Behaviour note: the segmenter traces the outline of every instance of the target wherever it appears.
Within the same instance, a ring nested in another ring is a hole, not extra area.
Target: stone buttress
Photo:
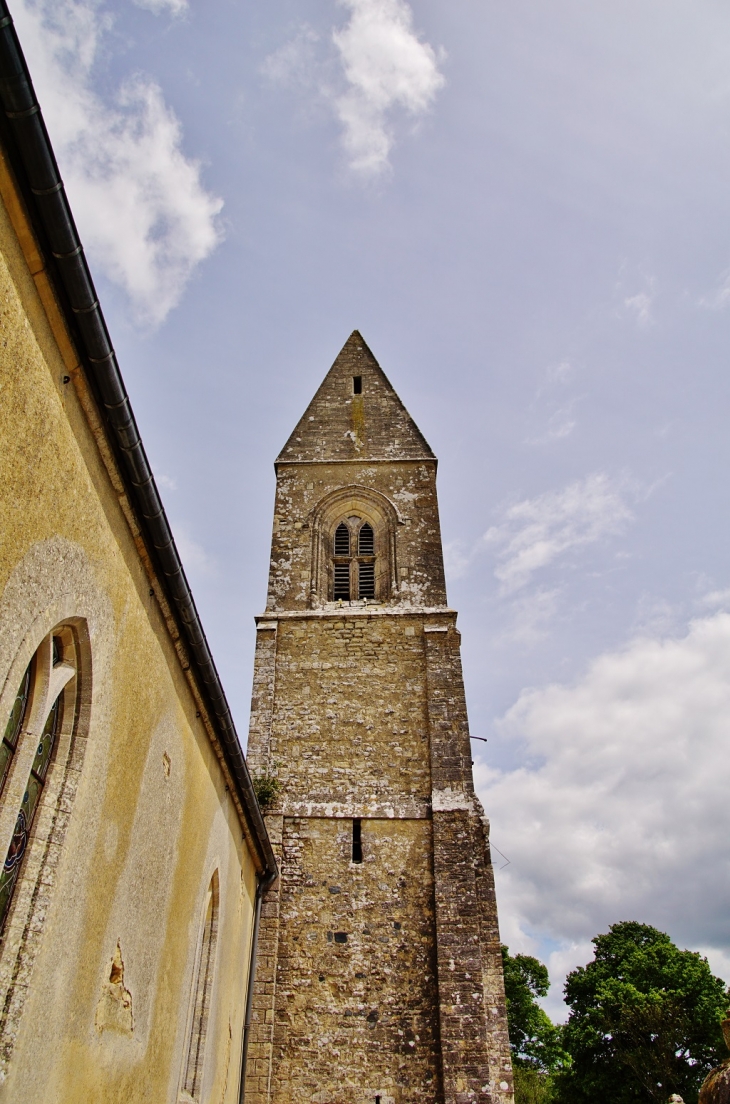
[[[510,1104],[513,1096],[495,895],[486,820],[474,792],[456,613],[447,607],[436,492],[436,459],[357,331],[344,347],[276,462],[277,487],[267,612],[257,619],[257,641],[248,760],[253,775],[276,775],[280,789],[265,818],[282,872],[264,901],[246,1087],[246,1104]]]

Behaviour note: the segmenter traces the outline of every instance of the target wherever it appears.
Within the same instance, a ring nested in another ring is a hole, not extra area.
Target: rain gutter
[[[187,650],[198,687],[210,711],[211,722],[247,821],[262,870],[258,878],[267,885],[278,875],[276,861],[221,682],[218,675],[144,449],[39,106],[34,91],[30,74],[5,0],[0,0],[0,102],[2,137],[40,247],[44,253],[56,296],[91,386],[130,501],[158,576]]]

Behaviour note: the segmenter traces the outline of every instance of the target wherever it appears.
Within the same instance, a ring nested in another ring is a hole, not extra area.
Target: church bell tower
[[[279,790],[265,812],[281,875],[264,899],[246,1081],[246,1104],[512,1104],[512,1082],[495,896],[486,818],[475,794],[455,610],[447,606],[436,490],[437,460],[357,330],[351,335],[276,461],[277,486],[267,608],[258,623],[248,760],[253,776],[277,778]]]

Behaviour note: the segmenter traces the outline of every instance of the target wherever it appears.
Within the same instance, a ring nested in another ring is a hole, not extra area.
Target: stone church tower
[[[246,1086],[246,1104],[508,1104],[513,1098],[497,916],[486,819],[474,792],[456,613],[447,606],[436,490],[436,459],[362,338],[352,333],[276,462],[277,486],[267,613],[257,619],[257,642],[248,761],[254,775],[277,775],[280,789],[265,818],[282,874],[264,902]]]

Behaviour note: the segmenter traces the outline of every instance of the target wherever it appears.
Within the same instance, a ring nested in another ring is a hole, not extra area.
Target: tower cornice
[[[367,466],[373,464],[399,464],[414,463],[438,466],[438,461],[437,457],[407,456],[405,457],[373,457],[345,459],[314,459],[288,460],[277,459],[274,464],[275,469],[285,465],[289,466],[312,465],[326,466],[336,464],[340,465]]]
[[[366,618],[382,617],[386,618],[397,617],[443,617],[454,621],[458,615],[456,610],[449,607],[410,607],[378,606],[374,604],[372,606],[356,605],[342,605],[331,609],[273,610],[255,616],[255,622],[260,629],[265,622],[300,620],[336,620],[351,619],[355,617]]]

